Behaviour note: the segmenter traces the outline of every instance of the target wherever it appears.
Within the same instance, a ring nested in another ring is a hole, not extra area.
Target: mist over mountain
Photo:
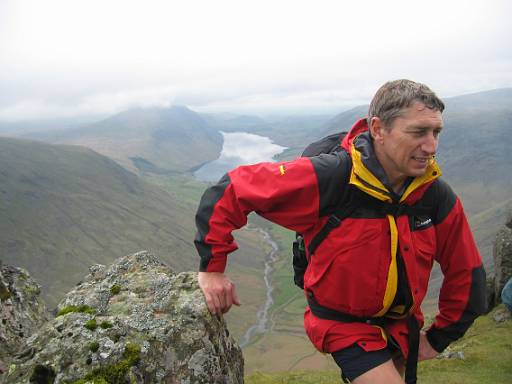
[[[198,114],[183,106],[172,106],[168,108],[138,108],[125,111],[98,122],[75,129],[44,132],[29,134],[28,137],[49,142],[81,145],[92,149],[115,160],[127,168],[135,170],[137,165],[132,162],[131,158],[146,161],[159,168],[171,171],[183,171],[191,169],[205,162],[214,160],[220,152],[222,145],[222,136],[217,130],[209,126],[207,122]]]

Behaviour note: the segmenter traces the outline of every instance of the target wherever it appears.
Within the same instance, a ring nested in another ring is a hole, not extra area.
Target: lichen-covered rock
[[[6,266],[0,264],[0,383],[6,375],[12,357],[18,353],[20,348],[24,343],[25,339],[32,335],[43,324],[48,320],[48,315],[46,307],[39,297],[40,293],[40,288],[38,284],[30,278],[28,272],[23,269]]]
[[[498,231],[495,242],[493,252],[495,271],[494,296],[496,301],[500,300],[502,290],[506,283],[512,276],[512,217],[503,228]]]
[[[148,252],[141,252],[120,259],[110,267],[91,266],[90,273],[58,306],[58,315],[37,333],[28,339],[24,350],[11,364],[6,383],[172,383],[188,384],[201,383],[243,383],[243,358],[240,348],[229,334],[222,318],[213,316],[209,313],[197,284],[197,275],[191,272],[175,274]]]

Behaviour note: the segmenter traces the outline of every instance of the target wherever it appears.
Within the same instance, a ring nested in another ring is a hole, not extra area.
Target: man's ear
[[[381,144],[383,141],[383,135],[384,127],[382,122],[380,118],[378,117],[372,117],[370,123],[369,130],[372,137],[374,141]]]

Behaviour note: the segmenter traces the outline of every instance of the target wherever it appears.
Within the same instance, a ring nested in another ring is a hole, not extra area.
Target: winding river
[[[273,291],[272,280],[273,266],[278,257],[278,245],[271,237],[269,233],[260,228],[253,227],[253,229],[259,232],[267,243],[271,246],[271,250],[266,256],[264,272],[264,280],[266,288],[266,300],[263,306],[257,311],[257,321],[255,325],[251,326],[241,338],[239,342],[240,347],[243,348],[248,345],[251,339],[255,335],[264,333],[272,327],[271,319],[269,317],[269,311],[273,304],[274,303],[272,295]]]

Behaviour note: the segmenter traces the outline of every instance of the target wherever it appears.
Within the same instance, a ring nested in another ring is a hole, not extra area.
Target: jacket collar
[[[396,194],[391,188],[384,170],[375,155],[372,142],[369,133],[366,119],[359,119],[353,126],[342,142],[342,146],[351,155],[353,164],[350,182],[368,194],[382,201],[395,202],[403,202],[407,200],[411,203],[407,198],[423,186],[431,183],[437,178],[441,176],[441,170],[435,161],[429,164],[425,173],[421,176],[409,179],[404,186],[401,195]],[[421,197],[416,192],[414,201]]]

